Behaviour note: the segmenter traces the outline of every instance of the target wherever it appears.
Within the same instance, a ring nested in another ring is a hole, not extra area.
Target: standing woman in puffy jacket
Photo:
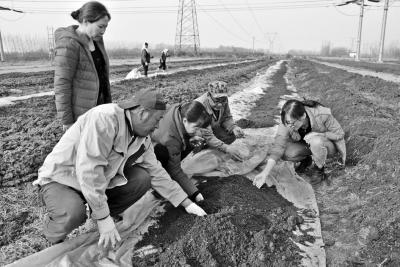
[[[57,113],[62,122],[64,131],[68,129],[77,119],[81,115],[91,108],[104,103],[111,103],[111,98],[109,76],[109,61],[105,49],[102,36],[105,32],[111,17],[105,6],[98,2],[86,2],[81,8],[71,13],[72,17],[79,22],[79,25],[73,25],[63,28],[58,28],[55,32],[55,43],[56,43],[54,88]]]
[[[281,112],[281,123],[278,127],[274,142],[269,152],[269,156],[267,164],[264,170],[254,178],[253,184],[260,188],[265,182],[272,169],[275,165],[277,160],[281,159],[294,162],[300,162],[296,169],[297,173],[305,172],[303,171],[314,162],[314,171],[309,179],[312,184],[316,184],[326,178],[324,167],[327,157],[331,156],[337,153],[341,154],[342,163],[345,164],[346,156],[346,150],[344,138],[344,131],[338,122],[331,113],[330,109],[315,101],[307,100],[303,101],[293,100],[289,100],[283,106]]]

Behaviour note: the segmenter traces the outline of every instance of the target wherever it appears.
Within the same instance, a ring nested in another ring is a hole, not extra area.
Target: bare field
[[[348,163],[344,169],[331,160],[328,165],[329,181],[315,188],[320,214],[328,266],[376,266],[383,262],[391,266],[400,266],[400,244],[398,240],[400,224],[400,197],[399,192],[400,162],[400,120],[398,116],[400,109],[400,89],[398,84],[371,77],[355,74],[302,59],[293,59],[284,64],[272,79],[272,86],[257,102],[248,119],[240,122],[243,127],[264,127],[273,125],[273,116],[279,114],[277,107],[281,95],[289,94],[284,75],[294,84],[299,95],[305,98],[314,99],[331,108],[334,115],[345,129],[348,152]],[[61,136],[61,125],[55,118],[54,96],[47,96],[22,101],[13,106],[0,108],[0,137],[1,151],[0,173],[3,188],[0,189],[0,265],[12,262],[49,246],[40,231],[44,210],[38,199],[36,189],[28,183],[36,178],[38,168]],[[224,252],[228,252],[242,260],[231,262],[233,266],[243,263],[259,264],[267,261],[252,254],[252,259],[247,258],[247,249],[239,244],[247,241],[271,256],[271,262],[285,266],[298,266],[298,259],[293,251],[287,251],[282,240],[271,238],[269,229],[279,236],[290,238],[289,219],[293,207],[288,205],[281,209],[274,207],[267,211],[257,208],[263,204],[259,195],[255,196],[254,208],[242,209],[234,203],[224,206],[229,198],[214,199],[226,210],[235,207],[238,213],[215,213],[220,220],[209,219],[209,223],[223,222],[219,225],[238,232],[237,242],[225,247],[233,237],[224,233],[219,241],[211,238],[219,232],[218,227],[209,227],[204,221],[185,217],[183,213],[169,222],[172,228],[174,222],[194,224],[194,228],[182,227],[174,230],[182,230],[179,240],[172,239],[156,242],[166,242],[164,246],[186,252],[186,264],[197,266],[191,255],[198,251],[196,245],[185,250],[183,245],[193,237],[206,238],[215,244],[208,251],[214,253],[209,263],[226,261]],[[193,99],[207,89],[207,83],[213,80],[223,80],[227,82],[231,93],[243,89],[259,71],[275,63],[268,60],[260,60],[250,63],[244,63],[201,70],[190,70],[166,76],[117,82],[111,86],[114,102],[130,96],[142,88],[159,88],[171,104]],[[231,198],[241,194],[237,187],[252,195],[254,190],[238,178],[238,184],[221,183],[215,191],[222,189],[231,192]],[[173,266],[177,261],[172,261],[177,254],[160,254],[156,260],[152,259],[137,266],[155,265],[161,258]],[[192,229],[208,229],[210,235],[198,236]],[[273,246],[264,246],[256,240],[272,241]],[[243,218],[253,221],[252,225],[243,224]],[[120,70],[114,69],[114,73],[125,72],[124,65]],[[31,74],[32,79],[42,79],[40,75]],[[268,193],[271,198],[276,197],[272,188]],[[210,257],[205,249],[198,254]],[[242,230],[255,232],[248,236]],[[207,193],[208,198],[213,198],[212,191]],[[374,69],[375,64],[369,64],[367,68]],[[164,233],[168,232],[168,228],[160,228]],[[269,219],[274,217],[279,226]],[[248,198],[242,206],[254,199]],[[270,227],[266,230],[264,224]]]

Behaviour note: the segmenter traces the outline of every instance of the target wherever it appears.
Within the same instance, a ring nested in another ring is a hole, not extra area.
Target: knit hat
[[[140,106],[147,109],[158,110],[166,110],[166,103],[164,99],[163,100],[163,96],[154,89],[143,89],[138,92],[132,99],[123,101],[118,104],[120,108],[125,109],[131,109]]]

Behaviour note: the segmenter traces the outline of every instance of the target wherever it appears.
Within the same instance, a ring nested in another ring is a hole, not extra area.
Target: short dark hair
[[[285,118],[287,113],[291,118],[295,119],[299,119],[304,115],[305,111],[305,106],[312,107],[323,106],[322,104],[318,102],[313,100],[309,100],[299,101],[300,100],[291,99],[286,102],[283,106],[281,110],[281,120],[284,125],[285,123]]]
[[[91,1],[84,4],[82,7],[75,11],[71,12],[71,14],[72,18],[76,20],[80,23],[82,23],[84,19],[91,23],[95,22],[107,16],[110,21],[112,19],[111,18],[110,14],[105,6],[99,2],[95,1]]]
[[[211,118],[209,114],[207,112],[205,108],[200,102],[196,101],[191,101],[193,102],[186,103],[181,106],[181,117],[186,118],[188,122],[193,123],[199,123],[200,127],[204,128],[209,126],[211,122]]]

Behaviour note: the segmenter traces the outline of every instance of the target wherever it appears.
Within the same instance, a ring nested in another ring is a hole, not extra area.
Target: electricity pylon
[[[198,25],[197,20],[197,16],[196,5],[195,0],[179,0],[179,6],[177,22],[174,52],[176,56],[183,51],[191,53],[198,55],[200,51],[200,43]]]
[[[47,27],[48,44],[48,48],[49,60],[52,62],[54,60],[55,52],[55,45],[54,32],[53,27]]]

